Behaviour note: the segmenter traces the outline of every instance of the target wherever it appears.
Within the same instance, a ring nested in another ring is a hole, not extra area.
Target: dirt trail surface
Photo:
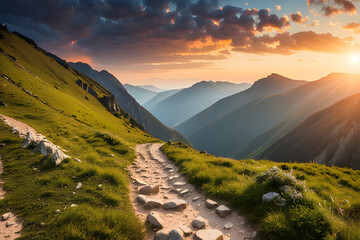
[[[20,137],[25,138],[27,137],[27,133],[30,131],[35,140],[41,140],[45,138],[44,136],[40,134],[33,128],[24,123],[7,116],[3,115],[0,114],[0,119],[2,120],[8,125],[12,128],[13,133],[18,134]]]
[[[217,206],[211,206],[211,202],[206,204],[207,199],[202,191],[197,189],[193,186],[186,182],[186,178],[179,173],[177,167],[165,155],[160,148],[162,144],[156,143],[149,143],[136,146],[137,158],[135,162],[129,167],[130,174],[132,179],[131,188],[131,200],[138,216],[145,222],[150,212],[154,213],[157,218],[159,218],[163,229],[156,234],[156,231],[162,227],[152,227],[153,231],[150,232],[146,239],[154,239],[154,235],[158,235],[155,239],[167,239],[167,237],[162,238],[160,232],[167,234],[176,228],[179,228],[188,235],[182,239],[231,239],[235,240],[252,239],[256,236],[256,232],[250,228],[243,217],[237,214],[237,212],[227,209],[222,206],[216,209]],[[201,232],[193,221],[197,216],[201,216],[200,221],[205,220],[206,224],[205,230],[216,229],[222,232],[222,238],[212,237],[210,232]],[[179,199],[186,202],[186,207],[184,210],[182,205],[178,208],[174,210],[165,210],[169,204],[173,199]],[[208,237],[200,238],[204,234],[210,234]],[[147,195],[145,190],[153,191]],[[149,184],[152,188],[145,189]],[[218,207],[222,204],[218,202]],[[218,215],[227,215],[222,217]],[[225,229],[225,226],[231,229]],[[181,239],[175,237],[173,239]]]

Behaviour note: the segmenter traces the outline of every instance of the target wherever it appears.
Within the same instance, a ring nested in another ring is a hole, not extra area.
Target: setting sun
[[[353,64],[359,64],[360,63],[360,59],[359,55],[352,55],[350,58],[350,62]]]

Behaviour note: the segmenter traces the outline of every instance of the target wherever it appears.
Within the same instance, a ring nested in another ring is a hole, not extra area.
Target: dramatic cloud
[[[303,17],[301,12],[299,10],[298,12],[294,14],[290,14],[290,17],[293,22],[299,23],[301,24],[306,22],[310,20],[309,19],[308,16],[304,17]]]
[[[321,11],[323,12],[325,16],[330,16],[337,15],[342,13],[346,13],[351,15],[353,14],[357,14],[357,10],[354,4],[352,3],[356,1],[357,0],[307,0],[309,8],[312,5],[316,5],[321,7]]]
[[[350,23],[348,24],[341,29],[348,30],[352,31],[356,33],[360,33],[360,23]]]
[[[244,9],[240,7],[228,5],[222,7],[219,0],[91,0],[3,0],[0,6],[0,21],[9,25],[16,31],[27,33],[43,46],[72,58],[94,58],[103,64],[117,63],[120,68],[130,64],[146,64],[147,68],[189,68],[192,62],[194,67],[208,66],[203,62],[221,60],[231,57],[230,50],[261,54],[291,54],[298,51],[337,52],[340,47],[347,50],[350,45],[347,41],[328,34],[318,34],[314,32],[302,32],[295,34],[290,34],[286,32],[290,24],[287,15],[280,16],[273,14],[267,9]],[[346,13],[354,12],[346,0],[333,0]],[[303,23],[309,19],[299,13],[290,15],[293,22]],[[316,5],[327,6],[331,0],[309,0],[309,5]],[[77,52],[79,56],[72,56]],[[270,37],[267,32],[272,32]]]

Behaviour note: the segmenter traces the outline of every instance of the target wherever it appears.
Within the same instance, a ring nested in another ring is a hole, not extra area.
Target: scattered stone
[[[150,197],[146,203],[145,203],[144,207],[148,209],[158,208],[162,208],[163,206],[163,202],[162,204],[161,200],[155,199],[150,199]]]
[[[283,198],[279,196],[277,197],[273,200],[273,201],[275,205],[280,206],[281,206],[281,207],[286,205],[286,200]]]
[[[35,141],[35,140],[31,132],[29,132],[31,131],[27,132],[27,135],[23,143],[23,148],[24,148],[28,147],[31,143]]]
[[[172,189],[171,191],[176,193],[180,193],[182,190],[182,188],[174,188],[176,189]]]
[[[173,199],[171,200],[167,201],[169,202],[164,203],[163,208],[165,210],[182,210],[186,208],[187,204],[187,202],[181,199]]]
[[[110,154],[111,157],[115,157],[115,155],[114,154]]]
[[[147,196],[143,195],[138,195],[136,199],[138,203],[139,202],[140,204],[144,204],[143,205],[147,203],[149,199]]]
[[[70,207],[77,207],[79,205],[75,204],[71,204]]]
[[[210,209],[213,209],[218,207],[218,203],[210,199],[207,199],[205,203],[205,206]]]
[[[167,231],[163,230],[158,230],[160,231],[157,231],[155,235],[153,240],[169,240],[169,237]]]
[[[207,224],[207,220],[204,218],[200,216],[197,217],[193,220],[191,224],[194,228],[201,229],[205,229]]]
[[[179,194],[181,195],[179,196],[184,196],[192,192],[188,189],[184,189],[186,190],[182,190]]]
[[[80,182],[79,181],[75,189],[76,190],[80,189],[82,187],[82,183]]]
[[[162,219],[158,214],[154,212],[150,212],[147,216],[147,218],[146,218],[149,223],[154,227],[158,229],[162,229],[164,225],[164,221]]]
[[[66,155],[60,150],[58,148],[52,156],[52,159],[56,165],[56,166],[60,164],[64,159],[70,157]]]
[[[262,197],[262,201],[265,202],[272,202],[275,198],[279,197],[279,194],[275,192],[271,192],[264,194]]]
[[[184,234],[182,230],[178,228],[177,228],[173,229],[173,230],[169,232],[169,240],[183,240],[184,238]]]
[[[165,170],[169,170],[174,168],[170,165],[166,165],[164,168]]]
[[[226,230],[233,228],[233,223],[232,222],[228,222],[224,225],[224,229],[228,229]]]
[[[76,158],[74,160],[78,162],[82,162],[80,159]]]
[[[61,211],[62,210],[59,209],[55,210],[55,213],[60,213]]]
[[[152,194],[156,194],[158,193],[160,189],[160,185],[158,185],[152,186],[148,185],[143,187],[142,186],[139,190],[139,193],[142,194],[148,195]]]
[[[196,232],[195,237],[196,240],[223,240],[224,238],[223,233],[220,231],[216,229],[210,229],[206,230],[200,230]]]
[[[0,147],[2,148],[6,147],[6,144],[4,143],[0,143]]]
[[[186,185],[186,182],[175,182],[174,185],[176,187],[180,187]]]
[[[1,216],[1,221],[5,221],[14,216],[14,214],[10,212],[6,213]]]
[[[220,206],[216,208],[216,214],[221,217],[223,218],[231,214],[231,210],[227,207],[223,205],[220,205]]]
[[[179,227],[183,232],[185,236],[190,236],[193,232],[189,227],[185,226],[183,226],[183,225]]]
[[[146,169],[142,169],[141,168],[140,173],[143,172],[147,172],[147,170]]]
[[[193,202],[199,200],[200,198],[198,195],[196,198],[195,196],[192,200]]]
[[[137,179],[135,179],[134,182],[135,184],[142,185],[146,185],[146,183],[141,180]]]

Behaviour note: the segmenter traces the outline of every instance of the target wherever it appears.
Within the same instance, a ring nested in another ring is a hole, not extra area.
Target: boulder
[[[147,196],[143,195],[138,195],[136,199],[138,203],[143,204],[143,205],[147,203],[149,199]]]
[[[147,216],[146,220],[150,223],[152,227],[154,227],[158,229],[162,229],[164,225],[164,221],[163,220],[158,214],[154,212],[150,212]]]
[[[160,186],[161,185],[149,186],[151,185],[147,185],[139,188],[139,193],[142,194],[148,195],[153,194],[157,194],[159,192]]]
[[[41,154],[46,155],[53,155],[57,149],[57,147],[53,144],[50,142],[46,140],[43,140],[40,142]]]
[[[208,223],[206,219],[200,216],[199,216],[193,220],[191,224],[194,228],[201,229],[205,229],[207,224]]]
[[[262,196],[262,201],[265,202],[271,202],[276,198],[280,196],[278,193],[274,192],[270,192],[265,194]]]
[[[184,238],[184,234],[182,230],[178,228],[177,228],[173,229],[173,230],[169,232],[169,240],[183,240]]]
[[[213,209],[218,207],[218,203],[210,199],[207,199],[205,203],[205,206],[210,209]]]
[[[163,209],[166,210],[182,210],[186,208],[187,204],[187,202],[181,199],[173,199],[171,200],[170,200],[165,203],[164,202]]]
[[[210,229],[206,230],[200,230],[195,233],[195,239],[198,240],[223,240],[224,238],[223,233],[220,231],[216,229]]]
[[[61,151],[62,150],[57,149],[56,151],[55,149],[55,153],[52,156],[52,160],[53,160],[56,166],[60,164],[64,159],[70,157],[68,156]]]
[[[29,132],[31,131],[27,132],[27,135],[23,143],[23,148],[27,148],[31,143],[35,141],[35,140],[31,132]]]
[[[220,206],[216,208],[216,214],[221,217],[223,218],[231,214],[231,210],[225,206],[224,205],[220,205]]]
[[[153,239],[154,240],[169,240],[169,236],[167,232],[168,231],[162,230],[158,230],[160,231],[157,231]]]
[[[162,201],[158,199],[154,199],[148,198],[148,200],[144,205],[145,208],[149,209],[158,208],[162,208],[163,206],[163,205]]]

